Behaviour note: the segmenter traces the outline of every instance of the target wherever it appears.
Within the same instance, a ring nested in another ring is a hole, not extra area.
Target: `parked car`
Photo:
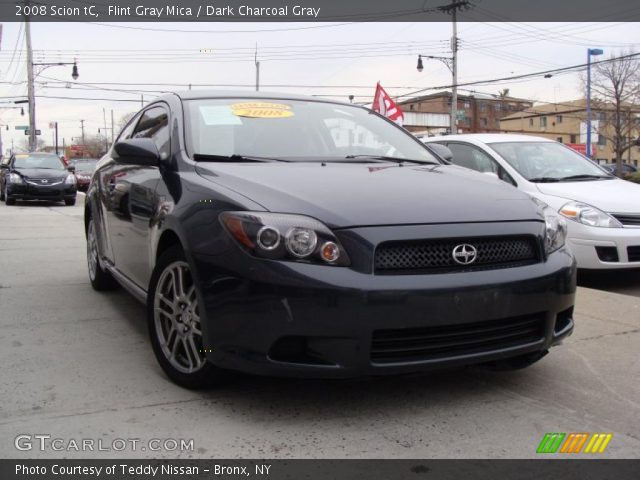
[[[565,246],[566,223],[556,212],[496,179],[441,162],[428,148],[394,123],[364,107],[299,96],[194,91],[161,96],[136,114],[98,165],[86,197],[85,216],[89,278],[95,290],[112,289],[118,282],[146,304],[151,343],[159,363],[171,380],[193,389],[215,383],[225,369],[268,375],[346,377],[419,371],[437,367],[483,363],[519,369],[536,361],[573,330],[576,262]]]
[[[75,173],[79,192],[80,191],[86,192],[88,188],[93,173],[99,160],[94,158],[75,158],[69,161],[69,165],[73,165],[75,168]]]
[[[508,134],[466,134],[430,138],[423,140],[429,145],[433,142],[446,146],[452,151],[454,164],[494,175],[547,204],[568,220],[568,241],[577,259],[579,269],[600,269],[640,268],[640,186],[617,178],[600,166],[561,143],[538,137]]]
[[[63,162],[56,154],[33,152],[32,153],[14,154],[0,162],[0,200],[4,200],[7,205],[13,205],[18,200],[35,200],[64,201],[66,205],[74,205],[76,200],[77,187],[72,168],[68,170]]]
[[[634,173],[638,171],[637,167],[631,164],[623,163],[622,166],[622,175],[630,174]],[[605,169],[612,174],[617,174],[617,163],[608,163],[606,164],[600,164],[601,167]]]

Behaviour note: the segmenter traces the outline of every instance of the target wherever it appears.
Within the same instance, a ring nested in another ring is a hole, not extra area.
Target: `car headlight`
[[[74,174],[69,174],[66,178],[64,183],[67,184],[72,185],[76,184],[76,178]]]
[[[562,247],[565,243],[567,232],[567,227],[566,220],[551,208],[547,206],[544,206],[543,211],[545,222],[545,253],[548,255]]]
[[[590,205],[573,201],[564,205],[559,211],[560,214],[569,219],[585,225],[596,227],[615,228],[622,228],[622,224],[612,216]]]
[[[15,184],[19,184],[23,183],[23,179],[22,178],[19,174],[15,173],[11,173],[9,176],[9,183]]]
[[[222,212],[220,216],[220,220],[232,237],[244,248],[257,257],[278,260],[301,261],[309,263],[318,263],[327,265],[346,266],[350,264],[348,255],[338,240],[328,227],[316,219],[301,215],[258,212]]]

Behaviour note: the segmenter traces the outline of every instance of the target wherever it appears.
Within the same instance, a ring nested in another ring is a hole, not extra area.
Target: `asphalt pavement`
[[[238,458],[532,458],[545,432],[606,432],[614,435],[602,458],[640,458],[640,302],[637,276],[630,296],[580,287],[578,292],[575,334],[532,368],[514,372],[492,372],[475,367],[423,375],[336,381],[277,379],[235,375],[218,388],[202,392],[185,391],[169,382],[157,365],[148,340],[143,306],[122,290],[104,294],[92,290],[86,273],[82,198],[76,206],[19,203],[12,207],[0,205],[0,458],[131,458],[135,457]],[[193,448],[152,452],[143,448],[115,451],[114,439],[137,439],[147,446],[150,439],[193,439]],[[62,451],[28,449],[23,441],[41,433],[61,440]],[[110,451],[74,451],[70,443],[101,439]]]

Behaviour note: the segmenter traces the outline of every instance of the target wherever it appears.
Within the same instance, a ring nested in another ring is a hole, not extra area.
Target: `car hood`
[[[292,163],[250,164],[198,163],[197,172],[205,178],[240,193],[272,212],[297,213],[315,217],[333,228],[352,226],[532,220],[539,219],[537,207],[529,197],[511,186],[491,177],[456,166],[436,165],[405,166],[373,164],[333,163]]]
[[[623,180],[615,178],[610,180],[567,182],[548,184],[537,184],[537,189],[543,194],[586,203],[606,212],[619,213],[640,213],[640,185]]]
[[[57,179],[66,178],[69,172],[60,170],[56,170],[40,168],[35,169],[33,168],[14,168],[12,172],[18,173],[25,178],[36,178]]]

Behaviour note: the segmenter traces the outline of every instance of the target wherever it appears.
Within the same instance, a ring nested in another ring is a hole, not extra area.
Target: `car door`
[[[149,242],[150,222],[156,207],[156,188],[161,178],[159,166],[145,166],[120,163],[116,157],[107,175],[107,221],[113,254],[115,258],[115,265],[118,270],[141,287],[146,289],[150,273],[150,251]],[[170,153],[169,130],[169,107],[165,104],[154,104],[143,111],[129,138],[151,138],[155,142],[161,157],[166,158]]]

